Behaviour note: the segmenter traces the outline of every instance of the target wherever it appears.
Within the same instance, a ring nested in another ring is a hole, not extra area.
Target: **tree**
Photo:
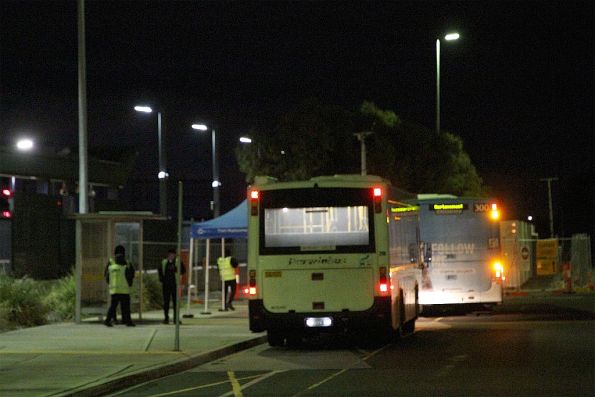
[[[314,98],[303,103],[294,110],[282,116],[277,125],[266,130],[252,130],[253,144],[238,148],[236,154],[240,168],[246,175],[247,181],[251,182],[256,175],[268,175],[284,180],[300,180],[319,175],[329,175],[343,173],[359,173],[359,144],[353,133],[361,131],[373,131],[366,140],[368,173],[386,177],[397,187],[414,192],[437,193],[447,193],[459,195],[479,195],[483,194],[482,181],[464,148],[461,138],[449,132],[438,133],[415,123],[402,120],[392,111],[381,109],[371,102],[364,101],[358,112],[350,112],[339,107],[324,104]]]
[[[304,102],[294,110],[282,116],[278,123],[267,131],[251,130],[253,143],[237,149],[236,155],[241,171],[245,173],[247,181],[251,182],[256,175],[267,175],[276,177],[282,180],[297,180],[306,179],[318,175],[341,173],[353,173],[357,162],[355,149],[357,144],[352,134],[354,130],[353,114],[341,108],[323,104],[318,99],[311,99]]]

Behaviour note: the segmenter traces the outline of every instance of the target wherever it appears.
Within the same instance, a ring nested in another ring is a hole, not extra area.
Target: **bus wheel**
[[[416,322],[415,318],[401,325],[401,328],[404,334],[411,334],[414,332],[415,328],[415,322]]]
[[[283,346],[284,342],[284,336],[280,333],[281,332],[268,330],[267,333],[267,337],[269,345],[273,347],[279,346]]]

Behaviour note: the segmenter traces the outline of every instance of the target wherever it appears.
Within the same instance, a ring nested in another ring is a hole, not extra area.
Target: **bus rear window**
[[[368,252],[373,246],[371,200],[368,189],[326,189],[292,190],[293,195],[285,191],[270,191],[263,194],[263,210],[261,214],[261,253],[285,253],[330,251],[337,252]],[[316,191],[318,195],[311,194]]]

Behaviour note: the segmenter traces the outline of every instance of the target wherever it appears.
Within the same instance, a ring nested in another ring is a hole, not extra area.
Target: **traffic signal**
[[[11,211],[10,198],[11,200],[13,194],[11,190],[7,188],[2,188],[2,190],[0,196],[0,218],[11,218],[12,215]]]

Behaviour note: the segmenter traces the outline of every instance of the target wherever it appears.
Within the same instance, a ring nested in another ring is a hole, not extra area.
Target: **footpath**
[[[0,396],[6,397],[45,396],[99,396],[130,386],[188,369],[230,354],[266,342],[265,333],[254,334],[248,328],[247,301],[239,301],[235,305],[236,311],[218,312],[218,301],[209,301],[211,315],[202,315],[203,305],[192,305],[190,311],[195,318],[181,318],[179,351],[175,351],[175,324],[162,324],[163,311],[143,312],[142,321],[133,313],[136,328],[118,324],[108,329],[97,317],[85,320],[82,324],[68,323],[59,323],[17,330],[0,334]],[[186,305],[181,305],[181,314],[186,314]]]
[[[60,323],[17,330],[0,334],[0,397],[51,396],[99,396],[147,381],[182,371],[265,342],[265,333],[251,333],[248,328],[247,301],[237,301],[236,311],[218,312],[218,301],[209,301],[212,315],[202,315],[203,305],[192,305],[190,311],[195,318],[182,318],[183,323],[180,327],[180,351],[175,351],[175,326],[162,324],[162,311],[144,312],[142,321],[137,320],[138,315],[133,316],[136,327],[117,325],[111,328],[105,327],[98,318],[88,319],[81,324]],[[593,291],[565,294],[554,291],[534,290],[505,296],[504,303],[495,308],[495,313],[558,313],[570,319],[595,320],[595,295]],[[181,315],[186,313],[186,306],[182,305]]]

